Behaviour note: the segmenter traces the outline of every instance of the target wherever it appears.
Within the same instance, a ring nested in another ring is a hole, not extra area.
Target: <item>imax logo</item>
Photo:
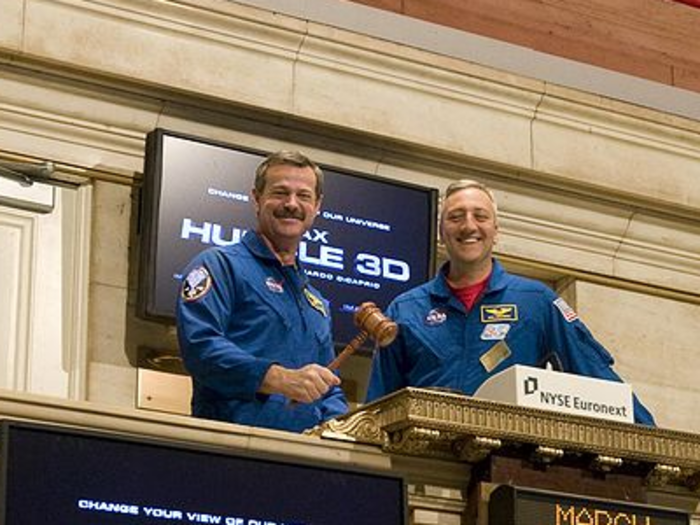
[[[539,388],[538,379],[534,377],[527,377],[524,382],[524,391],[526,395],[531,395],[537,392]]]
[[[306,232],[303,236],[304,239],[311,242],[318,242],[324,244],[329,244],[328,238],[329,232],[324,230],[319,230],[314,228]]]

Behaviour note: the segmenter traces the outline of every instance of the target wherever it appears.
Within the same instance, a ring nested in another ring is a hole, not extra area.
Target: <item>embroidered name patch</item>
[[[572,322],[579,318],[578,317],[577,313],[567,304],[565,300],[561,298],[557,298],[553,304],[558,308],[560,312],[567,322],[571,323]]]
[[[190,302],[198,299],[206,295],[211,288],[212,282],[211,276],[206,268],[202,266],[192,269],[184,280],[181,289],[181,296],[183,300]]]
[[[512,352],[506,342],[502,340],[497,343],[493,346],[485,353],[480,357],[480,361],[485,370],[489,373],[495,369],[498,365],[510,356]]]
[[[501,304],[499,305],[482,305],[480,309],[481,319],[481,323],[491,323],[508,321],[510,322],[514,322],[518,320],[518,314],[517,305],[509,304]]]

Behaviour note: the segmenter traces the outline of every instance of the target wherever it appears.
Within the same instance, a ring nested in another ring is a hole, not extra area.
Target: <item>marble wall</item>
[[[1,6],[0,49],[0,154],[55,161],[58,178],[92,188],[92,199],[82,225],[89,228],[89,269],[79,275],[88,290],[85,301],[65,323],[81,320],[86,328],[64,344],[86,346],[77,356],[85,384],[82,397],[100,404],[135,406],[137,398],[139,348],[176,349],[171,329],[135,316],[140,235],[138,205],[141,192],[145,134],[158,127],[264,150],[296,145],[323,163],[439,188],[460,177],[480,178],[495,187],[502,212],[502,235],[497,252],[512,269],[546,279],[570,293],[580,314],[618,359],[618,370],[634,385],[664,426],[699,432],[700,423],[690,409],[700,398],[690,367],[699,352],[691,343],[699,338],[700,242],[700,123],[326,26],[220,0],[184,0],[174,4],[136,0],[4,0]]]
[[[576,282],[576,302],[580,314],[601,341],[616,357],[616,368],[620,375],[633,385],[635,391],[656,417],[658,425],[662,427],[697,432],[700,428],[700,415],[693,409],[700,393],[700,389],[695,381],[695,364],[700,355],[697,346],[697,327],[700,316],[700,305],[692,303],[586,282]]]

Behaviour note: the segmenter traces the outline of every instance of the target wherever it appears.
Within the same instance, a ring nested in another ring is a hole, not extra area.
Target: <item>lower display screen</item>
[[[360,525],[364,524],[401,525],[405,523],[405,483],[400,477],[369,471],[360,471],[232,455],[216,450],[189,449],[169,444],[72,431],[67,429],[4,422],[2,426],[2,445],[0,520],[1,525],[145,525],[198,524],[247,525]]]
[[[586,498],[565,494],[518,488],[504,485],[499,487],[492,493],[489,504],[489,525],[689,525],[689,515],[683,512],[638,504],[608,500]]]

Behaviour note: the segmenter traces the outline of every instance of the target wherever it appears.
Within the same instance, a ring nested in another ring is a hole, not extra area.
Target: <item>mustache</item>
[[[290,218],[299,220],[304,222],[306,215],[304,212],[300,210],[281,209],[274,212],[274,217],[280,219],[286,219]]]

